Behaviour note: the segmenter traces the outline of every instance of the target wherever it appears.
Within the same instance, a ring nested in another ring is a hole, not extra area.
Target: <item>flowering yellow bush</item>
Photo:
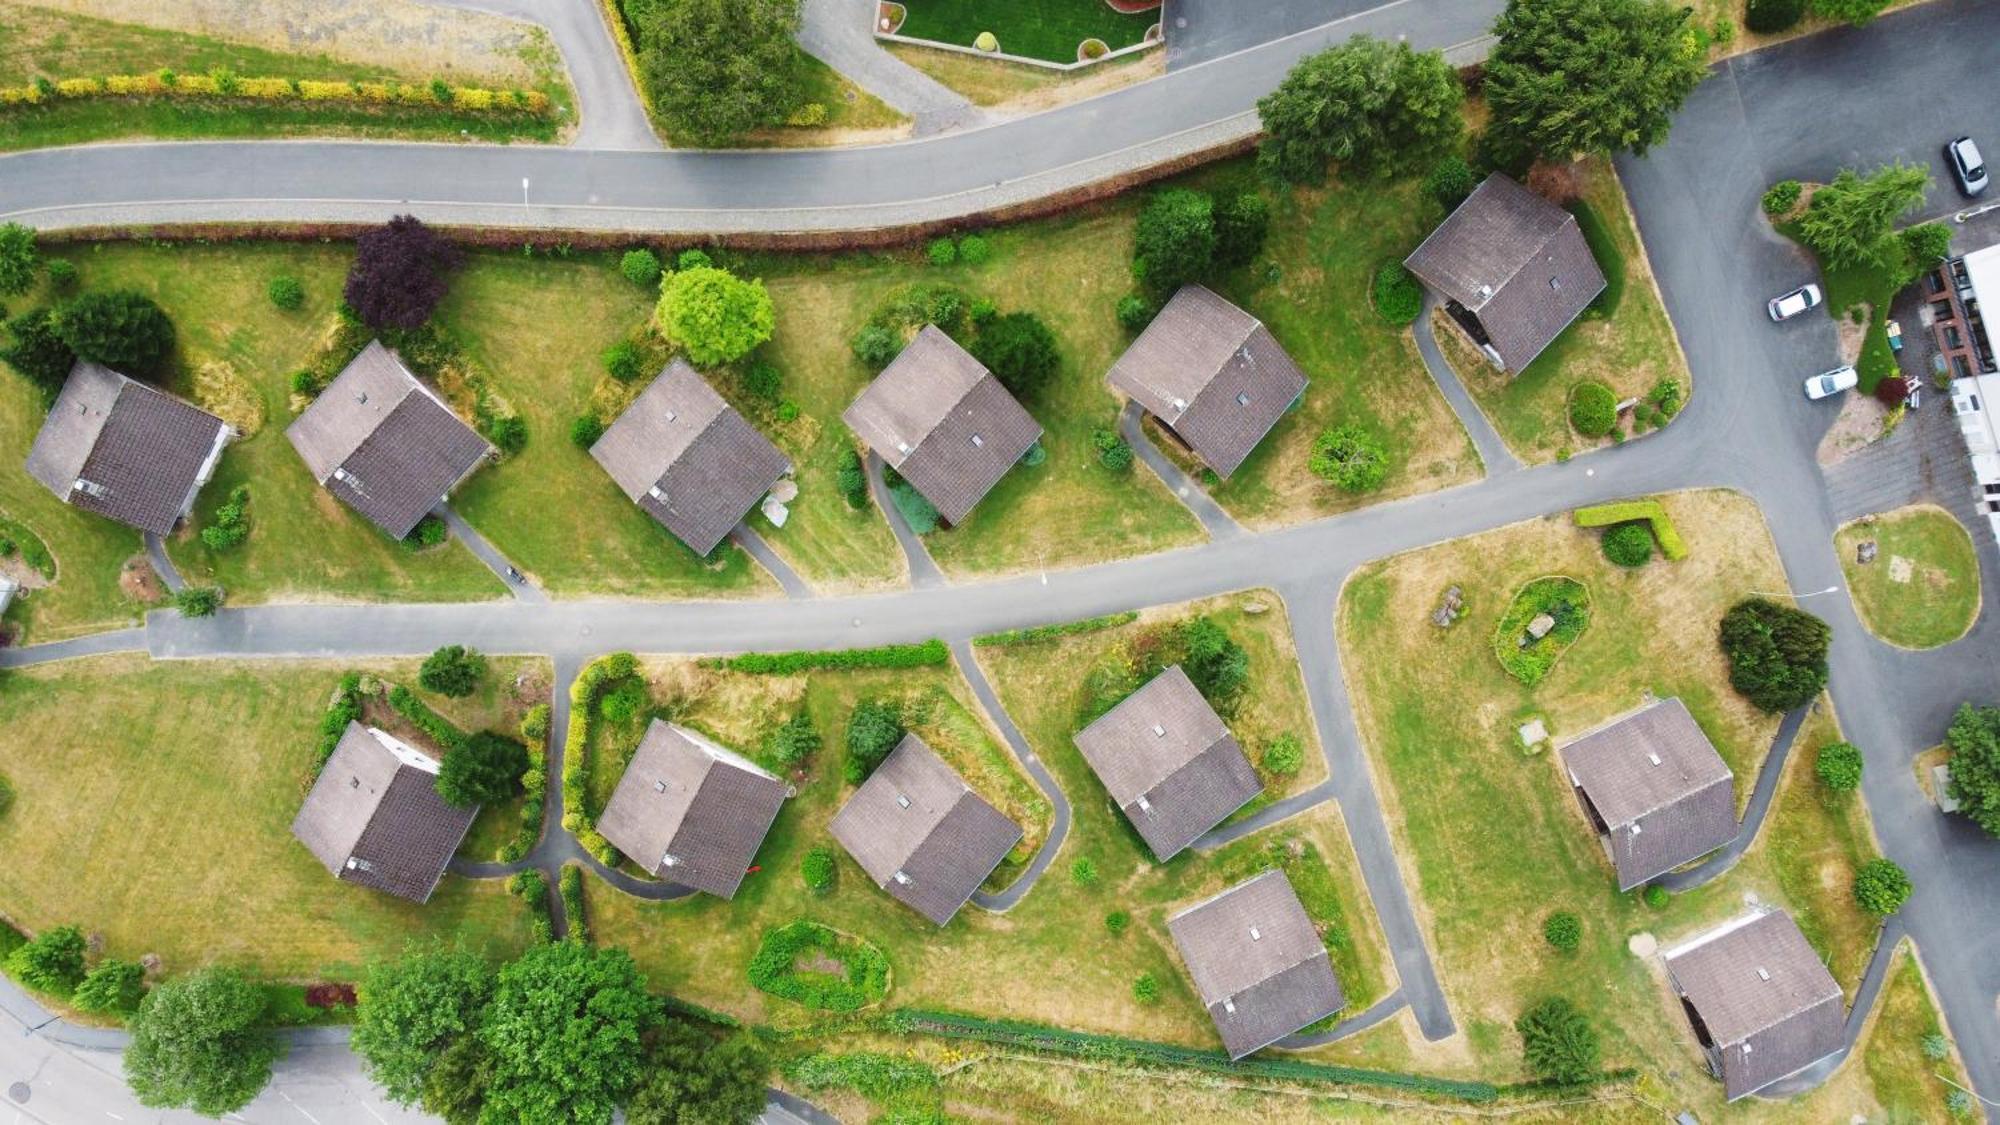
[[[92,78],[74,78],[57,81],[56,87],[58,95],[67,98],[92,96],[103,92],[103,84]]]
[[[76,99],[106,96],[139,97],[229,97],[273,101],[343,102],[362,105],[445,105],[471,112],[525,112],[541,116],[551,109],[549,97],[538,91],[503,91],[474,87],[452,87],[437,81],[431,84],[305,80],[276,77],[241,77],[223,69],[207,74],[182,75],[165,70],[149,74],[70,78],[48,83],[43,79],[23,86],[0,87],[0,106],[36,105],[53,98]]]

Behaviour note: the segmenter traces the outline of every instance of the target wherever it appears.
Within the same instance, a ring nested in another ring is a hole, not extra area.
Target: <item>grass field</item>
[[[981,32],[993,32],[1003,53],[1061,63],[1078,61],[1080,44],[1086,39],[1097,38],[1114,50],[1141,42],[1150,27],[1161,20],[1159,10],[1130,14],[1119,13],[1101,0],[1024,0],[1002,5],[979,0],[900,0],[908,14],[896,33],[908,37],[970,47]]]
[[[121,138],[263,137],[289,135],[337,135],[432,140],[553,141],[570,113],[571,97],[560,59],[542,31],[542,47],[528,58],[538,75],[534,87],[549,95],[561,112],[541,118],[459,112],[421,107],[362,108],[310,103],[280,104],[121,99],[94,99],[0,109],[0,151]],[[205,36],[122,23],[38,7],[0,3],[0,71],[9,85],[37,76],[53,79],[151,73],[164,69],[192,75],[225,68],[240,76],[363,81],[394,79],[425,84],[432,77],[315,56],[294,55]]]
[[[1720,1101],[1653,959],[1639,960],[1625,948],[1629,935],[1651,931],[1664,945],[1735,915],[1748,892],[1789,908],[1844,986],[1852,990],[1872,946],[1875,924],[1851,902],[1851,871],[1876,853],[1861,804],[1820,790],[1810,769],[1817,748],[1840,737],[1824,700],[1800,734],[1769,821],[1750,852],[1729,874],[1656,910],[1616,890],[1609,863],[1567,789],[1553,753],[1523,754],[1513,728],[1533,716],[1545,717],[1557,743],[1640,703],[1643,693],[1683,699],[1735,773],[1739,805],[1748,794],[1778,723],[1733,695],[1713,635],[1716,621],[1748,584],[1783,581],[1774,547],[1753,503],[1733,493],[1672,494],[1663,500],[1693,549],[1688,560],[1626,572],[1601,559],[1595,537],[1554,516],[1385,560],[1358,572],[1342,595],[1338,627],[1356,712],[1447,991],[1482,1075],[1497,1080],[1519,1072],[1518,1042],[1509,1025],[1530,1002],[1550,991],[1567,994],[1595,1014],[1610,1065],[1635,1065],[1670,1088],[1666,1100],[1711,1106]],[[1495,615],[1520,583],[1548,572],[1570,574],[1592,587],[1594,624],[1534,692],[1505,675],[1487,646]],[[1583,946],[1573,955],[1558,954],[1539,937],[1543,916],[1556,908],[1573,911],[1583,920]],[[1439,632],[1427,618],[1445,585],[1463,585],[1470,613],[1449,631]]]
[[[309,784],[320,715],[343,667],[324,663],[150,662],[122,655],[8,673],[0,682],[0,756],[19,797],[0,824],[0,913],[29,932],[69,922],[103,937],[106,952],[125,958],[157,953],[170,973],[216,962],[287,980],[353,979],[368,958],[395,954],[411,939],[435,935],[499,957],[515,954],[529,941],[528,913],[496,882],[476,883],[447,876],[430,902],[422,907],[337,881],[290,835],[289,827]],[[456,722],[476,729],[502,710],[504,691],[496,687],[458,707],[432,700]],[[413,664],[379,665],[385,676],[414,679]]]
[[[1608,384],[1620,400],[1642,396],[1663,378],[1680,381],[1684,392],[1691,390],[1691,376],[1657,292],[1622,189],[1609,162],[1596,158],[1580,165],[1580,184],[1587,217],[1580,218],[1608,284],[1606,303],[1615,307],[1602,317],[1588,310],[1524,370],[1515,375],[1493,369],[1441,314],[1434,323],[1441,348],[1498,433],[1524,462],[1539,463],[1603,444],[1605,439],[1583,438],[1568,425],[1567,402],[1571,387],[1588,378]]]
[[[1951,1117],[1945,1101],[1951,1090],[1940,1076],[1962,1087],[1970,1085],[1955,1048],[1950,1058],[1933,1061],[1923,1053],[1924,1038],[1946,1033],[1914,945],[1905,940],[1878,1003],[1874,1026],[1859,1054],[1875,1096],[1890,1120],[1941,1121]]]
[[[1858,614],[1869,630],[1885,641],[1905,648],[1924,649],[1948,644],[1962,636],[1978,616],[1981,597],[1978,561],[1969,535],[1951,514],[1933,505],[1916,505],[1850,523],[1836,533],[1835,544]],[[1866,566],[1856,561],[1859,544],[1873,539],[1880,554]]]
[[[883,41],[882,48],[977,104],[1006,113],[1043,109],[1100,94],[1165,74],[1166,51],[1140,52],[1072,72],[1057,71],[928,47]]]

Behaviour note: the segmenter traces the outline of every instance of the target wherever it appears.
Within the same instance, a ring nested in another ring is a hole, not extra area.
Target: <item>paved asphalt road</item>
[[[47,228],[118,222],[295,220],[376,221],[404,211],[432,220],[583,229],[702,231],[858,228],[968,215],[1088,183],[1254,132],[1253,105],[1299,56],[1358,31],[1405,36],[1420,48],[1456,45],[1482,36],[1501,0],[1398,0],[1339,23],[1041,114],[925,139],[865,148],[737,152],[636,152],[544,147],[298,141],[95,145],[0,155],[0,217]]]
[[[1164,9],[1169,68],[1175,70],[1212,60],[1385,5],[1385,0],[1166,0]]]
[[[575,94],[580,123],[569,144],[599,150],[659,150],[661,146],[607,24],[603,6],[596,0],[420,0],[431,5],[488,12],[541,25],[548,30],[567,69]]]

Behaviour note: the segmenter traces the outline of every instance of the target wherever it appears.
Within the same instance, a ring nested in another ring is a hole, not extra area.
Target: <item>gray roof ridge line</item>
[[[1224,741],[1233,737],[1225,724],[1220,735],[1207,743],[1202,749],[1137,792],[1131,799],[1134,802],[1146,796],[1190,768]]]
[[[933,425],[905,452],[901,453],[901,463],[916,455],[930,439],[965,401],[971,394],[973,390],[982,384],[985,379],[998,379],[988,370],[970,384],[962,393],[957,396]],[[1008,392],[1011,399],[1011,392]]]
[[[1578,225],[1574,214],[1565,207],[1549,202],[1564,214],[1564,222],[1554,228],[1537,244],[1533,253],[1526,256],[1493,288],[1493,292],[1471,310],[1476,313],[1485,307],[1533,261],[1543,255],[1554,240],[1571,226]],[[1528,190],[1525,185],[1521,185],[1523,190]]]

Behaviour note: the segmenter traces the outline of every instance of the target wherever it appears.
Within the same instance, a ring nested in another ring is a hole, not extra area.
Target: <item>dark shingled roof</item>
[[[286,435],[317,480],[393,538],[401,539],[490,453],[492,448],[401,364],[379,341],[372,341],[286,430]]]
[[[1229,478],[1303,391],[1308,381],[1260,321],[1204,287],[1189,284],[1178,291],[1111,369],[1108,380],[1172,429],[1220,476]]]
[[[1679,698],[1663,699],[1592,731],[1564,746],[1560,752],[1572,781],[1584,793],[1608,829],[1607,842],[1622,890],[1629,889],[1731,842],[1738,830],[1732,774]]]
[[[1322,940],[1284,872],[1272,868],[1168,918],[1168,928],[1231,1058],[1239,1059],[1343,1008],[1347,1003]]]
[[[210,460],[230,432],[220,419],[178,399],[90,361],[77,362],[33,443],[26,464],[27,472],[62,501],[152,534],[167,535],[192,505],[196,493],[214,467]]]
[[[1547,347],[1607,285],[1574,216],[1497,172],[1482,183],[1405,261],[1407,268],[1437,294],[1475,313],[1507,370],[1519,373]]]
[[[436,762],[379,731],[351,721],[295,818],[291,831],[336,877],[420,903],[428,900],[479,810],[475,807],[454,808],[435,793]]]
[[[708,555],[792,466],[784,454],[716,393],[691,366],[677,356],[604,433],[589,451],[626,494],[699,555]]]
[[[1663,953],[1668,972],[1681,995],[1707,1030],[1729,1101],[1744,1097],[1819,1061],[1844,1046],[1845,1011],[1842,991],[1790,916],[1780,909],[1740,918]]]
[[[958,774],[916,735],[907,733],[892,753],[842,807],[831,822],[830,832],[880,887],[939,926],[945,925],[1022,838],[1023,830],[969,788]]]
[[[789,791],[786,784],[742,757],[689,730],[654,719],[596,823],[601,835],[653,876],[727,899],[735,894]]]
[[[870,383],[841,416],[870,449],[901,474],[951,524],[961,523],[974,507],[1041,436],[1042,428],[980,363],[937,327],[927,325],[890,365]]]
[[[1122,810],[1161,862],[1171,858],[1262,791],[1262,784],[1236,741],[1178,664],[1159,674],[1072,739]]]

